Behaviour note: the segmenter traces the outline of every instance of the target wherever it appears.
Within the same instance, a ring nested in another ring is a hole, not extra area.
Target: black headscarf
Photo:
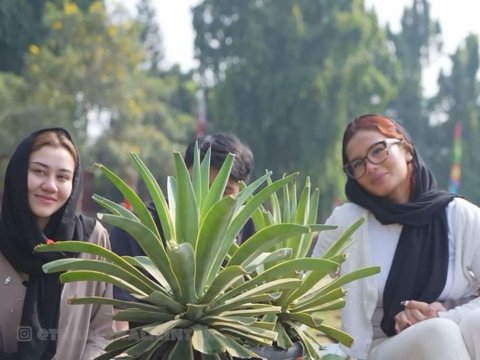
[[[374,196],[367,192],[354,180],[349,178],[346,184],[346,195],[349,200],[371,211],[382,224],[399,224],[403,226],[390,271],[386,283],[383,296],[383,304],[384,314],[381,324],[382,330],[389,336],[395,335],[395,315],[404,309],[400,302],[406,300],[416,300],[430,303],[437,300],[445,285],[447,275],[449,254],[448,241],[448,224],[446,214],[446,207],[455,196],[437,189],[435,178],[417,152],[413,148],[414,186],[410,199],[407,203],[394,203],[384,198]],[[408,135],[402,127],[396,124],[404,133],[408,139]]]
[[[47,239],[58,240],[87,240],[93,230],[94,221],[75,214],[81,191],[81,173],[80,164],[76,165],[73,181],[72,192],[68,200],[57,212],[53,214],[44,230],[40,230],[35,218],[29,207],[27,182],[28,174],[29,160],[34,139],[41,133],[49,131],[60,132],[64,134],[71,140],[70,134],[62,128],[46,128],[33,133],[22,141],[17,147],[10,160],[6,170],[0,227],[0,250],[4,256],[17,271],[29,274],[29,278],[24,302],[21,325],[31,327],[32,341],[18,343],[18,353],[17,358],[21,360],[51,359],[55,353],[56,342],[55,335],[46,339],[39,335],[43,329],[52,330],[58,328],[58,320],[60,300],[62,288],[58,274],[43,274],[42,265],[50,261],[71,256],[72,255],[58,252],[44,253],[37,253],[33,250],[36,245],[44,243]]]

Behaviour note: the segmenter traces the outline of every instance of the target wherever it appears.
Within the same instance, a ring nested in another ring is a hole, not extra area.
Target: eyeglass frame
[[[380,165],[388,159],[389,155],[389,148],[393,145],[398,144],[403,142],[403,139],[390,138],[386,138],[371,145],[367,150],[366,155],[362,158],[352,160],[347,163],[343,166],[343,170],[345,174],[349,177],[353,179],[357,179],[365,175],[366,171],[366,160],[372,164],[376,165]],[[372,161],[369,157],[371,151],[377,146],[383,143],[385,147],[386,155],[384,159],[379,162]],[[364,170],[361,175],[357,176],[353,176],[353,172],[347,170],[352,168],[351,163],[361,161]]]

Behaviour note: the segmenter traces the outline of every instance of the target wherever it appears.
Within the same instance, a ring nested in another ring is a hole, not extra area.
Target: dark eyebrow
[[[357,157],[348,162],[347,164],[350,163],[357,161],[364,161],[369,151],[377,145],[381,144],[382,143],[386,143],[385,139],[372,143],[367,149],[367,153],[366,151],[365,156],[361,157]]]
[[[49,168],[49,166],[41,162],[37,161],[31,161],[30,164],[31,166],[32,164],[35,165],[40,166],[47,169]],[[73,171],[69,169],[59,169],[60,172],[63,172],[73,174]]]

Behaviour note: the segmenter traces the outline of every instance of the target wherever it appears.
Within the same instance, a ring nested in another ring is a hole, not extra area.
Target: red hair
[[[353,136],[360,131],[375,131],[383,135],[388,138],[393,138],[401,140],[404,148],[414,156],[414,149],[413,145],[405,131],[397,122],[385,116],[376,114],[366,114],[358,117],[351,121],[347,126],[343,135],[342,148],[342,155],[343,165],[345,165],[349,160],[346,154],[346,147]],[[410,191],[414,190],[415,184],[414,167],[410,162],[408,169],[408,175],[410,178]]]
[[[400,139],[409,152],[413,154],[413,146],[404,131],[396,122],[385,116],[374,114],[368,114],[357,117],[348,124],[343,136],[342,147],[342,158],[344,166],[349,160],[346,154],[346,147],[353,136],[360,131],[375,131],[383,135],[388,138]]]

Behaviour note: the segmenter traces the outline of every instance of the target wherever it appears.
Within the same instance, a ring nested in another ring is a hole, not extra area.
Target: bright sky
[[[469,0],[430,0],[431,10],[431,18],[439,20],[442,28],[442,34],[444,42],[444,50],[445,54],[452,54],[467,35],[473,33],[480,36],[480,22],[477,17],[480,12],[480,2]],[[366,7],[374,7],[379,17],[381,23],[390,23],[392,30],[397,31],[400,27],[400,21],[404,7],[412,4],[414,0],[365,0]],[[426,95],[434,95],[436,88],[436,81],[440,68],[450,70],[451,64],[447,56],[441,58],[435,59],[424,74],[424,91]]]
[[[155,5],[163,37],[166,59],[169,64],[179,63],[184,71],[195,65],[193,58],[193,45],[194,37],[191,19],[191,8],[200,2],[199,0],[152,0]],[[452,53],[463,39],[470,33],[480,34],[480,23],[479,19],[480,9],[480,0],[430,0],[432,17],[440,20],[446,53]],[[366,6],[375,8],[381,23],[390,23],[393,30],[398,30],[404,7],[412,4],[413,0],[365,0]],[[443,67],[449,70],[449,61],[444,58],[435,61],[425,76],[424,83],[435,83],[439,68]],[[110,0],[127,4],[129,8],[134,8],[135,0]],[[433,89],[426,89],[427,94],[432,93]]]

